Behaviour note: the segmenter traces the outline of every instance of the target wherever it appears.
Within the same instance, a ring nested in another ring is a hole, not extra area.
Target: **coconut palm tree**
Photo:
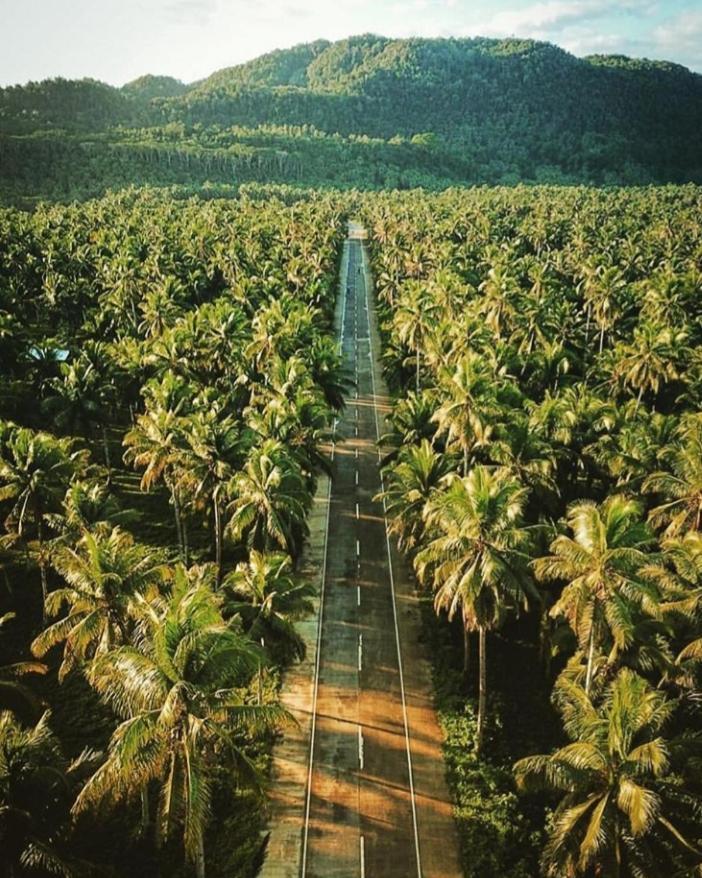
[[[277,704],[248,704],[244,688],[262,661],[261,653],[234,623],[223,619],[217,598],[201,569],[179,566],[174,569],[171,591],[161,599],[141,600],[140,628],[134,645],[123,645],[98,657],[90,666],[89,681],[122,719],[111,738],[105,762],[84,786],[73,807],[76,814],[93,808],[100,803],[114,804],[154,788],[157,792],[156,831],[161,842],[177,832],[182,836],[185,855],[195,865],[198,878],[205,876],[205,831],[209,820],[214,768],[223,759],[229,762],[240,783],[260,777],[241,747],[246,737],[277,728],[288,716]]]
[[[524,790],[548,789],[561,794],[543,857],[543,866],[548,877],[604,875],[638,878],[672,873],[660,871],[668,843],[695,854],[681,827],[673,824],[666,802],[677,783],[671,769],[671,750],[675,744],[662,735],[676,705],[630,669],[622,669],[607,689],[602,700],[596,704],[582,687],[570,679],[559,680],[554,695],[563,715],[565,729],[571,743],[550,754],[529,756],[514,765],[518,786]]]
[[[415,393],[420,394],[420,369],[422,352],[437,320],[439,305],[420,282],[414,281],[408,281],[403,287],[399,303],[392,315],[393,330],[400,341],[410,352],[414,352],[415,364]]]
[[[217,403],[213,402],[210,406],[198,410],[183,423],[183,435],[188,447],[181,454],[179,486],[194,506],[211,510],[218,584],[223,576],[223,537],[224,533],[223,512],[228,499],[227,492],[234,471],[242,461],[243,447],[240,427],[232,417],[227,416]]]
[[[659,617],[672,623],[678,650],[674,664],[667,672],[678,684],[693,693],[699,689],[702,652],[702,534],[692,531],[679,538],[668,538],[661,542],[661,557],[644,569],[644,575],[654,581],[660,590],[661,598],[658,608]]]
[[[252,550],[247,561],[239,563],[233,572],[227,576],[224,585],[225,590],[232,595],[231,609],[240,613],[245,623],[248,634],[254,640],[264,639],[267,644],[282,641],[284,647],[290,648],[297,658],[303,658],[305,653],[304,642],[293,624],[313,610],[312,598],[315,593],[314,584],[294,575],[290,557],[283,553],[265,553]]]
[[[406,445],[401,448],[395,460],[384,469],[385,481],[385,489],[376,499],[381,500],[390,519],[390,531],[397,535],[400,548],[411,551],[421,544],[424,531],[423,510],[433,491],[439,487],[441,481],[451,468],[451,463],[447,455],[437,452],[425,438],[420,445]]]
[[[50,592],[46,601],[46,615],[55,618],[66,605],[68,613],[52,624],[36,637],[32,644],[32,652],[40,658],[59,643],[64,643],[64,653],[58,676],[61,681],[75,667],[90,659],[104,654],[129,640],[132,605],[136,595],[158,585],[163,575],[163,560],[152,551],[134,541],[130,534],[117,527],[110,530],[105,528],[85,532],[75,547],[62,546],[53,555],[53,566],[68,585]]]
[[[187,539],[180,492],[178,486],[181,473],[185,442],[183,434],[185,420],[182,411],[186,400],[183,395],[173,408],[149,407],[145,413],[138,416],[135,427],[125,435],[123,443],[126,448],[124,455],[125,462],[143,470],[141,481],[141,490],[149,491],[162,480],[169,491],[173,507],[178,541],[182,557],[187,558]]]
[[[504,470],[477,466],[463,478],[453,475],[446,476],[444,487],[431,495],[423,510],[427,532],[426,545],[416,554],[415,567],[421,581],[430,580],[435,592],[435,609],[447,611],[449,620],[460,612],[464,630],[464,669],[468,670],[468,632],[477,631],[479,636],[479,698],[476,749],[481,750],[485,723],[487,682],[486,636],[488,631],[498,628],[510,612],[516,612],[531,598],[539,599],[531,582],[527,567],[529,536],[521,521],[528,492]]]
[[[295,557],[301,546],[301,540],[305,533],[305,519],[310,500],[301,472],[285,446],[274,440],[265,440],[261,445],[252,449],[243,470],[234,476],[230,488],[233,499],[229,507],[230,518],[226,531],[235,539],[245,539],[252,548],[262,551],[277,547],[287,550]]]
[[[48,516],[61,508],[61,502],[71,481],[84,467],[87,453],[76,449],[71,439],[59,439],[47,433],[37,432],[21,427],[12,427],[0,447],[0,501],[10,501],[12,505],[5,522],[7,528],[19,539],[26,541],[26,529],[29,521],[34,527],[36,540],[38,545],[37,556],[39,562],[43,600],[48,594],[47,568],[48,558],[45,545]]]
[[[491,437],[496,405],[496,390],[501,380],[488,365],[483,357],[471,351],[462,357],[453,369],[443,371],[440,376],[440,386],[443,398],[431,419],[437,424],[437,436],[446,436],[448,446],[458,448],[463,454],[463,476],[467,475],[471,456],[480,448],[488,445]]]
[[[679,536],[690,530],[702,531],[702,416],[698,414],[682,420],[677,440],[661,453],[662,462],[668,465],[668,470],[660,470],[648,475],[643,484],[643,491],[658,495],[665,501],[651,510],[650,521],[655,526],[665,525],[664,536],[669,537]]]
[[[86,864],[80,864],[68,855],[66,839],[70,804],[74,791],[93,758],[88,752],[71,762],[64,757],[57,739],[50,729],[48,712],[43,714],[34,726],[24,727],[10,711],[0,712],[0,843],[2,854],[3,873],[10,878],[40,874],[60,875],[69,878],[83,872]]]
[[[683,331],[674,331],[669,328],[646,323],[635,328],[631,342],[622,342],[617,344],[613,351],[612,381],[638,393],[636,400],[635,415],[646,392],[656,396],[664,385],[679,378],[678,364],[684,356],[687,334]]]
[[[639,607],[650,614],[654,611],[656,592],[639,577],[639,571],[647,560],[646,551],[652,544],[652,535],[641,519],[641,504],[621,495],[612,495],[600,506],[590,501],[576,502],[569,507],[566,520],[572,536],[561,534],[550,545],[551,555],[536,559],[533,564],[537,577],[543,581],[562,580],[567,584],[549,612],[553,618],[564,616],[576,636],[581,649],[587,656],[585,691],[590,692],[596,656],[609,640],[613,645],[613,657],[632,642],[634,626],[634,608]]]
[[[33,692],[17,678],[32,674],[45,674],[48,669],[43,663],[31,661],[21,661],[6,665],[0,666],[0,699],[4,702],[8,695],[10,699],[14,696],[18,696],[25,702],[31,705],[36,705],[38,701]],[[0,615],[0,632],[15,616],[14,611]],[[1,707],[8,706],[2,703]]]

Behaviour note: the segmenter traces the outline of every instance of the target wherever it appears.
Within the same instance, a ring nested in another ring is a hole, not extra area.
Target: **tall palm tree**
[[[85,532],[75,547],[62,546],[53,555],[53,565],[68,585],[50,592],[46,601],[46,612],[49,617],[57,616],[65,605],[69,607],[67,614],[44,630],[32,643],[32,652],[40,658],[59,643],[65,643],[63,660],[58,674],[61,680],[75,667],[88,659],[102,655],[128,641],[130,617],[135,596],[158,584],[162,578],[162,558],[136,542],[130,534],[116,527]]]
[[[224,507],[227,501],[227,491],[234,471],[241,461],[243,449],[240,426],[233,419],[225,414],[219,405],[215,404],[197,411],[184,423],[183,430],[187,448],[182,454],[179,484],[195,506],[211,510],[218,584],[223,578],[223,538],[224,530],[223,517]]]
[[[428,336],[431,332],[437,320],[439,305],[420,282],[414,281],[409,281],[403,287],[400,300],[397,307],[393,312],[392,321],[394,331],[400,341],[410,352],[414,352],[415,362],[415,393],[420,393],[420,374],[421,356]]]
[[[37,705],[37,700],[32,691],[17,679],[33,673],[44,674],[49,670],[43,663],[31,661],[21,661],[6,665],[0,666],[0,698],[5,703],[5,696],[19,696],[23,701],[32,705]],[[15,617],[15,613],[11,612],[0,615],[0,631]],[[3,703],[0,707],[4,707],[8,705]]]
[[[488,365],[483,357],[473,351],[461,357],[453,370],[444,370],[440,377],[440,386],[443,392],[443,399],[432,418],[437,425],[437,435],[446,437],[448,445],[459,448],[463,455],[463,476],[467,475],[471,456],[479,447],[489,444],[495,412],[495,395],[500,379]]]
[[[563,796],[556,809],[543,859],[546,874],[551,877],[602,875],[641,877],[660,876],[666,847],[655,844],[661,839],[694,853],[693,847],[685,840],[682,830],[673,824],[666,808],[667,793],[672,793],[676,782],[671,770],[670,753],[674,742],[665,740],[663,733],[675,705],[630,669],[622,669],[607,689],[601,702],[594,703],[585,690],[572,680],[562,678],[556,686],[555,696],[561,710],[570,743],[551,754],[530,756],[516,763],[515,770],[518,786],[523,790],[544,789],[556,791]]]
[[[313,584],[293,574],[291,559],[285,553],[265,553],[252,550],[247,561],[239,564],[227,577],[224,584],[225,590],[233,595],[232,608],[241,613],[250,636],[254,641],[264,637],[266,643],[282,640],[284,646],[289,646],[298,658],[303,658],[305,653],[304,642],[295,629],[294,623],[312,611],[313,607],[311,599],[315,593]]]
[[[182,557],[187,558],[187,538],[180,494],[178,486],[185,443],[183,436],[184,417],[181,412],[186,398],[182,396],[172,408],[149,407],[145,413],[138,416],[135,427],[125,435],[123,443],[126,448],[124,455],[125,462],[130,463],[136,468],[143,469],[141,489],[149,492],[153,486],[163,481],[168,489],[173,507],[178,541]]]
[[[689,530],[702,531],[702,415],[697,414],[682,420],[677,440],[661,453],[662,460],[670,469],[657,471],[648,476],[643,484],[644,492],[658,494],[664,501],[650,512],[650,521],[654,526],[665,525],[665,537],[680,536]]]
[[[86,458],[85,451],[76,451],[71,439],[59,439],[47,433],[33,431],[27,428],[12,427],[6,439],[0,446],[0,501],[9,500],[12,504],[5,526],[19,538],[25,540],[27,523],[31,521],[34,526],[38,549],[37,555],[39,563],[43,598],[45,602],[48,591],[47,572],[47,557],[45,545],[48,516],[61,508],[61,501],[71,481],[83,468]]]
[[[615,651],[626,648],[632,642],[634,626],[633,609],[638,606],[652,612],[655,602],[655,594],[637,574],[647,559],[645,552],[652,542],[652,535],[641,519],[641,504],[621,495],[612,495],[601,505],[586,501],[572,504],[568,510],[566,522],[573,535],[560,534],[550,545],[551,555],[537,559],[533,563],[537,577],[542,580],[564,580],[566,585],[550,612],[552,617],[565,617],[578,640],[581,649],[587,656],[585,691],[590,691],[597,652],[604,646],[607,636],[613,641]]]
[[[526,552],[530,541],[528,531],[520,524],[528,492],[504,470],[477,466],[463,478],[453,475],[446,476],[444,488],[434,492],[426,504],[424,514],[427,530],[427,543],[416,555],[415,566],[421,580],[430,579],[435,591],[435,605],[437,612],[445,609],[450,620],[460,611],[465,634],[464,663],[468,661],[468,632],[477,631],[479,636],[479,698],[476,749],[481,750],[486,714],[486,636],[488,631],[499,627],[508,613],[517,611],[530,597],[538,598],[528,572]]]
[[[661,542],[662,556],[644,569],[644,575],[653,580],[660,589],[661,597],[658,612],[661,618],[672,623],[673,631],[679,652],[669,673],[677,684],[693,691],[699,689],[702,651],[702,534],[693,530],[680,538],[668,538]]]
[[[198,878],[205,878],[205,832],[209,818],[214,767],[224,758],[240,768],[239,779],[259,777],[240,746],[245,736],[272,729],[288,718],[284,710],[275,704],[251,705],[245,699],[244,688],[263,659],[253,643],[222,616],[217,598],[200,569],[178,566],[174,571],[171,591],[162,600],[141,601],[141,626],[134,645],[123,645],[97,658],[90,667],[89,681],[123,719],[111,738],[105,762],[90,779],[75,802],[74,812],[87,811],[103,801],[110,805],[147,791],[150,785],[157,789],[156,831],[162,841],[177,831],[181,833],[186,857],[195,864]]]
[[[64,757],[57,739],[50,729],[48,712],[43,714],[34,726],[24,727],[10,711],[0,712],[0,841],[4,874],[11,878],[40,874],[52,874],[70,878],[79,873],[78,865],[67,854],[66,834],[71,798],[90,761],[88,753],[71,762]]]
[[[277,547],[287,550],[295,557],[300,549],[300,543],[306,527],[305,519],[310,499],[298,466],[284,446],[274,440],[266,440],[259,446],[253,449],[242,471],[234,476],[231,487],[233,499],[229,508],[231,516],[226,530],[235,539],[246,539],[252,548],[262,551]]]
[[[391,518],[390,530],[397,535],[400,547],[404,550],[412,550],[421,544],[424,531],[423,510],[433,491],[438,488],[443,478],[450,470],[450,460],[446,455],[436,451],[428,440],[424,439],[420,445],[406,445],[401,448],[395,460],[384,469],[386,483],[385,490],[376,498],[385,502],[387,515]]]
[[[613,351],[612,379],[615,384],[620,383],[625,387],[638,392],[635,410],[636,414],[646,391],[656,396],[661,387],[679,377],[678,364],[684,356],[687,334],[683,331],[675,332],[669,328],[646,323],[635,328],[631,342],[623,342],[616,345]]]

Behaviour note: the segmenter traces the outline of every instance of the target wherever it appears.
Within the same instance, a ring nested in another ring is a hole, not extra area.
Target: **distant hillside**
[[[156,98],[168,98],[180,96],[188,90],[188,86],[179,80],[169,76],[144,75],[124,85],[121,90],[126,95],[143,100],[149,101]]]
[[[676,64],[611,56],[578,58],[553,45],[529,40],[455,39],[390,39],[366,34],[333,43],[322,40],[267,54],[250,62],[221,70],[189,86],[169,77],[144,76],[118,90],[94,81],[53,80],[0,90],[0,157],[9,154],[28,180],[33,174],[21,165],[59,147],[36,143],[50,132],[65,131],[90,159],[91,190],[102,185],[127,185],[135,161],[141,169],[137,180],[200,185],[203,178],[231,184],[272,174],[279,180],[316,185],[403,186],[532,181],[604,183],[629,183],[702,181],[702,77]],[[80,193],[81,158],[72,166],[66,145],[61,181],[48,181],[36,191]],[[118,169],[109,171],[118,145]],[[10,172],[0,167],[0,188]]]

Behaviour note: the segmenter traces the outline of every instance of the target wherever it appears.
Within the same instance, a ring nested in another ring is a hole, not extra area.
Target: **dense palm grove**
[[[43,206],[33,213],[0,212],[0,538],[0,847],[4,875],[139,874],[253,874],[262,848],[262,790],[271,740],[289,719],[276,700],[279,669],[304,649],[292,623],[311,609],[310,586],[295,572],[317,477],[325,463],[320,449],[346,384],[330,329],[342,229],[339,208],[323,197],[286,206],[281,201],[190,202],[131,191],[72,208]]]
[[[701,858],[700,663],[702,656],[702,331],[699,302],[702,291],[702,195],[695,187],[632,190],[542,189],[451,190],[440,195],[396,194],[364,200],[385,342],[385,365],[396,392],[384,495],[392,525],[441,621],[433,623],[436,654],[448,650],[448,662],[438,663],[437,686],[447,739],[445,750],[463,841],[466,875],[534,876],[539,866],[549,876],[663,876],[699,874]],[[548,689],[560,722],[549,716]]]
[[[280,670],[305,653],[295,622],[312,610],[314,590],[297,571],[317,476],[327,467],[323,446],[348,386],[331,329],[344,215],[359,213],[368,228],[387,374],[395,398],[384,446],[385,504],[394,535],[412,562],[426,606],[426,624],[466,876],[642,878],[698,875],[702,859],[700,675],[702,656],[702,369],[700,189],[502,188],[346,196],[249,187],[235,201],[180,199],[136,189],[78,206],[0,211],[0,848],[7,875],[254,875],[264,847],[265,785],[271,744],[290,720],[277,701]]]

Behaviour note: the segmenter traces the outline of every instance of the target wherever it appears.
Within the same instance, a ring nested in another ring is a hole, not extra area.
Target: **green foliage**
[[[202,188],[205,183],[237,185],[251,180],[345,188],[440,188],[469,183],[632,183],[701,181],[702,77],[676,65],[605,56],[578,59],[553,45],[526,40],[454,39],[390,39],[366,34],[332,43],[322,40],[267,54],[242,65],[224,69],[189,87],[168,77],[144,76],[118,89],[90,81],[49,80],[0,90],[0,198],[25,205],[40,196],[61,200],[91,197],[129,184]]]

